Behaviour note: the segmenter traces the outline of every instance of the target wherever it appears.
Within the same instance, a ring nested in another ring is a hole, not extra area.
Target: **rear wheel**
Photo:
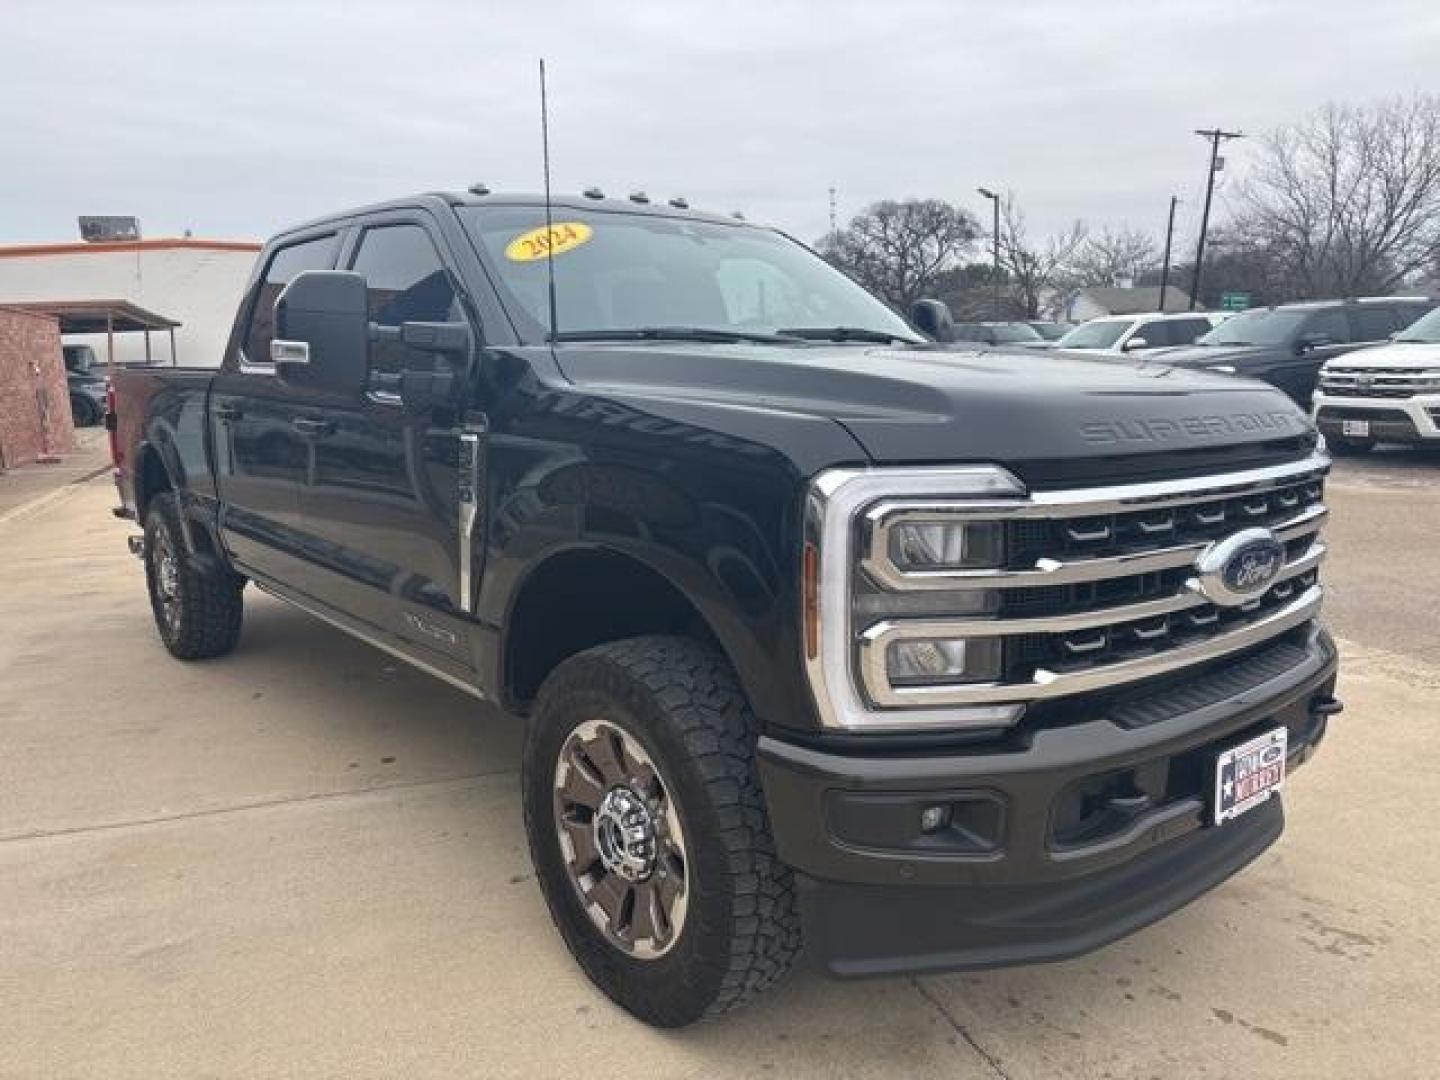
[[[99,405],[84,395],[75,394],[70,396],[70,404],[72,412],[72,423],[78,427],[88,427],[99,423],[102,418],[102,411]]]
[[[152,499],[145,520],[145,565],[147,586],[157,629],[170,654],[184,660],[216,657],[232,651],[238,641],[242,620],[244,579],[207,560],[198,560],[186,549],[180,524],[178,505],[174,493],[165,491]]]
[[[540,691],[526,744],[523,772],[526,827],[537,875],[555,923],[582,968],[601,990],[638,1018],[659,1026],[676,1027],[734,1008],[780,979],[800,950],[800,930],[790,871],[776,858],[755,767],[756,720],[724,657],[697,642],[673,637],[645,637],[602,646],[572,657],[553,672]]]

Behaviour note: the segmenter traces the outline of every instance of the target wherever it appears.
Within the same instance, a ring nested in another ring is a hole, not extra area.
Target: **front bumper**
[[[779,856],[797,872],[808,946],[816,960],[839,975],[945,970],[1051,960],[1086,952],[1157,920],[1232,875],[1266,848],[1282,832],[1283,812],[1278,798],[1221,827],[1209,827],[1209,765],[1217,750],[1282,723],[1289,729],[1290,769],[1304,763],[1323,737],[1338,664],[1333,643],[1320,626],[1311,623],[1246,656],[1142,694],[1112,701],[1063,726],[1051,723],[1000,746],[982,744],[937,755],[852,753],[763,737],[759,747],[760,768]],[[924,809],[945,806],[949,824],[927,833],[919,825]]]
[[[1327,438],[1343,438],[1343,420],[1367,420],[1370,424],[1371,438],[1383,442],[1414,443],[1440,440],[1440,395],[1428,394],[1404,398],[1346,397],[1325,394],[1317,390],[1313,398],[1316,425]]]

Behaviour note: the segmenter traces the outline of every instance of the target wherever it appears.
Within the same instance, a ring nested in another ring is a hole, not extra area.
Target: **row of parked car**
[[[1440,442],[1440,315],[1435,298],[1417,297],[1377,297],[1296,303],[1253,309],[1228,317],[1223,313],[1149,313],[1098,318],[1067,329],[1057,323],[1005,322],[959,323],[940,335],[946,340],[1006,348],[1043,349],[1094,356],[1132,356],[1173,365],[1256,378],[1281,388],[1300,404],[1313,410],[1318,425],[1333,447],[1343,452],[1366,452],[1378,442]]]

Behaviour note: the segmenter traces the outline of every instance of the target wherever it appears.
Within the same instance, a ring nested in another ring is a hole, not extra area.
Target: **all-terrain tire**
[[[783,978],[801,949],[801,931],[791,872],[776,856],[756,767],[757,720],[727,660],[714,649],[686,637],[648,636],[602,645],[568,659],[551,674],[540,691],[528,731],[522,772],[525,821],[533,862],[552,917],[576,960],[599,988],[636,1017],[660,1027],[678,1027],[737,1007]],[[683,823],[688,909],[672,946],[664,955],[640,958],[617,946],[589,915],[558,838],[558,758],[577,729],[597,721],[634,739],[654,764]]]
[[[178,502],[173,492],[164,492],[152,498],[144,521],[144,558],[147,588],[159,636],[172,656],[186,660],[213,658],[229,652],[237,645],[242,623],[244,579],[208,559],[198,560],[187,551],[180,523]]]

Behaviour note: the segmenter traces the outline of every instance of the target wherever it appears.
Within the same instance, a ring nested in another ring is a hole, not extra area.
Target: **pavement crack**
[[[514,774],[514,768],[507,768],[425,780],[401,781],[359,788],[318,792],[302,795],[259,800],[153,817],[0,835],[0,844],[5,844],[124,830],[227,815],[294,804],[330,801],[391,791],[460,784],[496,776]]]
[[[908,981],[916,990],[935,1010],[939,1015],[953,1030],[990,1068],[1000,1080],[1010,1080],[1010,1076],[1002,1066],[999,1060],[983,1047],[946,1007],[943,1002],[923,985],[916,976],[911,976]]]

